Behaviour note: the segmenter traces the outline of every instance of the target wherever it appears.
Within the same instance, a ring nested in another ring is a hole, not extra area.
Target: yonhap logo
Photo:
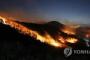
[[[67,57],[71,55],[72,55],[72,48],[65,48],[64,51],[64,55]]]
[[[90,54],[90,50],[85,50],[87,49],[83,50],[82,49],[78,50],[80,49],[75,49],[75,50],[69,47],[64,49],[64,53],[65,57],[68,57],[72,55],[72,53],[75,54]]]

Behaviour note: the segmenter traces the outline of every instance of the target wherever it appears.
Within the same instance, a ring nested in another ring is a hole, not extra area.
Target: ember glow
[[[17,30],[21,33],[29,36],[36,39],[37,40],[38,40],[42,42],[50,45],[56,47],[58,47],[62,48],[63,47],[67,47],[68,46],[67,43],[72,43],[70,44],[77,43],[79,41],[78,38],[73,37],[69,36],[68,37],[62,36],[58,36],[57,34],[57,39],[53,38],[46,30],[44,35],[39,34],[39,32],[35,30],[33,30],[21,24],[16,22],[16,21],[6,18],[0,17],[0,20],[2,20],[2,23],[6,25],[8,25],[13,28]],[[64,29],[62,29],[62,33],[63,32],[68,35],[76,35],[76,31],[75,28],[72,28],[64,27]],[[88,38],[88,35],[87,36]]]
[[[73,28],[69,26],[65,26],[62,30],[63,32],[71,35],[71,34],[75,35],[76,33],[75,28]]]
[[[85,37],[88,38],[90,38],[90,30],[87,30],[86,35]]]
[[[78,40],[75,38],[67,38],[66,41],[70,43],[76,43]]]

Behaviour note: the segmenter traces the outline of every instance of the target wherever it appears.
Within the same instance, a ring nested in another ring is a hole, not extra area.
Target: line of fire
[[[77,28],[77,26],[72,26],[74,27],[63,25],[63,27],[58,29],[58,33],[57,30],[55,35],[52,35],[47,32],[49,31],[42,31],[45,33],[43,35],[41,34],[37,31],[29,27],[29,28],[25,26],[24,25],[17,22],[11,19],[5,18],[0,16],[0,22],[6,25],[8,25],[13,28],[17,30],[21,33],[29,36],[36,39],[37,40],[41,41],[40,42],[48,44],[55,47],[61,48],[65,47],[63,48],[70,46],[67,44],[75,44],[80,42],[80,38],[81,39],[86,42],[86,46],[90,47],[89,46],[90,36],[90,27],[81,27],[79,24]]]

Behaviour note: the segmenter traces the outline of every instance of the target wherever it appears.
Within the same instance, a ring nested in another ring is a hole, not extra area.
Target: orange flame
[[[67,38],[66,41],[70,43],[76,43],[78,40],[75,38]]]
[[[9,25],[9,26],[18,30],[19,32],[20,30],[20,33],[26,34],[36,39],[36,40],[40,40],[40,41],[51,45],[57,47],[67,47],[66,43],[68,42],[71,43],[76,43],[78,40],[74,38],[68,38],[66,39],[61,36],[57,37],[59,38],[55,40],[56,39],[52,38],[53,37],[46,32],[45,31],[45,35],[43,36],[38,33],[38,32],[28,28],[24,26],[23,25],[16,22],[7,18],[8,19],[1,17],[0,18],[4,23],[5,24]],[[65,33],[70,34],[75,34],[75,32],[73,30],[72,32],[68,29],[64,30],[63,30]],[[66,32],[66,31],[67,31],[68,32]],[[58,40],[58,41],[57,42],[57,40]]]
[[[75,30],[76,29],[69,26],[65,26],[62,30],[63,32],[68,34],[71,35],[71,34],[74,35],[76,34]]]

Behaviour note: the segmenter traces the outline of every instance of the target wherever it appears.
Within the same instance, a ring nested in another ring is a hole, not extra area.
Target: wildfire
[[[60,36],[58,39],[61,43],[66,43],[65,39],[64,38]]]
[[[75,30],[76,29],[69,26],[65,26],[65,28],[64,26],[62,30],[65,34],[66,33],[70,35],[72,35],[70,34],[74,35],[76,34]]]
[[[70,43],[76,43],[78,40],[75,38],[67,38],[66,41]]]
[[[57,47],[67,47],[66,43],[76,43],[78,40],[75,38],[68,38],[66,39],[61,36],[57,37],[59,38],[57,39],[52,38],[52,36],[48,34],[49,33],[45,31],[45,34],[43,35],[41,35],[37,32],[39,31],[35,31],[31,29],[24,26],[23,25],[16,22],[7,18],[0,17],[1,21],[2,19],[3,24],[9,25],[9,26],[18,30],[19,32],[20,30],[20,33],[26,34],[30,36],[31,37],[35,38],[36,40],[40,40],[40,41],[51,45]],[[68,34],[75,34],[74,30],[71,31],[71,29],[64,29],[63,31]]]

